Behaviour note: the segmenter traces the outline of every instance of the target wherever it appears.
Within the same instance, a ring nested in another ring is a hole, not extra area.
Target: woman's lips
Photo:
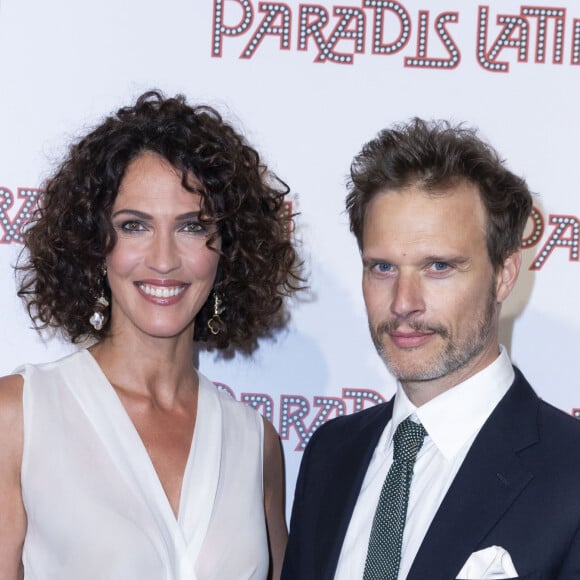
[[[165,306],[174,304],[180,301],[189,285],[180,281],[170,280],[163,280],[161,281],[140,281],[134,283],[143,298],[152,303]]]

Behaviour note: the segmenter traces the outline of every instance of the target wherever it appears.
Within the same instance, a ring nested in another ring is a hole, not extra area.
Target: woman
[[[122,108],[72,148],[66,160],[47,184],[38,215],[26,231],[26,261],[20,265],[20,293],[37,328],[58,328],[75,344],[91,339],[93,345],[52,364],[26,366],[0,381],[0,580],[57,580],[211,580],[278,578],[286,540],[281,449],[274,428],[254,411],[220,393],[194,368],[193,341],[205,341],[212,347],[249,351],[282,320],[282,300],[300,286],[298,259],[287,237],[288,220],[280,210],[287,187],[262,166],[257,153],[210,107],[189,107],[182,97],[167,99],[154,91],[141,96],[133,107]]]

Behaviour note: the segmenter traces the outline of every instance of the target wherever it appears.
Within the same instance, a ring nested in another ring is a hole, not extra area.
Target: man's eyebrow
[[[471,258],[464,256],[460,255],[456,256],[448,256],[434,255],[432,256],[428,256],[425,258],[425,262],[443,262],[456,264],[460,265],[469,262]]]
[[[363,257],[362,260],[363,266],[367,267],[375,265],[379,263],[392,263],[388,260],[378,258],[368,257]]]

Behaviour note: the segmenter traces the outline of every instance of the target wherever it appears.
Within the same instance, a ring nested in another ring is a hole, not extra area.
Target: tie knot
[[[402,462],[409,462],[414,463],[418,452],[422,446],[425,435],[427,434],[422,424],[415,422],[408,418],[400,423],[394,435],[394,460]]]

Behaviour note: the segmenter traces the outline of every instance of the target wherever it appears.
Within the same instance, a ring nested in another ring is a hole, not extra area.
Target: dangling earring
[[[95,310],[89,320],[90,323],[96,331],[100,331],[103,328],[107,314],[107,310],[109,303],[104,294],[104,281],[107,272],[104,266],[102,271],[101,286],[102,286],[100,295],[97,299],[95,306]]]
[[[214,291],[214,309],[212,318],[208,319],[207,325],[210,331],[213,335],[217,335],[225,329],[225,324],[221,319],[220,314],[225,311],[225,307],[222,306],[222,301],[217,292]]]

